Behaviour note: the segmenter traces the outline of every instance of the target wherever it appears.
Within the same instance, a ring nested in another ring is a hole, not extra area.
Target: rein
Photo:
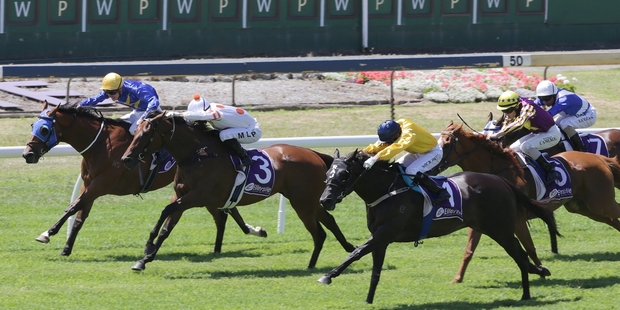
[[[90,149],[94,144],[97,140],[102,132],[102,131],[104,127],[105,120],[102,120],[100,124],[100,126],[99,130],[97,134],[93,140],[83,151],[79,152],[80,155],[84,153]],[[61,135],[60,132],[59,135]]]
[[[476,145],[473,149],[468,151],[463,154],[459,154],[458,150],[456,150],[456,142],[459,138],[455,135],[454,136],[454,131],[450,132],[444,131],[440,133],[443,135],[448,135],[454,138],[455,141],[450,143],[450,148],[448,153],[443,157],[445,158],[438,166],[440,172],[444,171],[448,168],[453,166],[463,159],[467,157],[484,145],[488,141],[486,140]],[[447,159],[453,150],[458,157],[454,160],[448,163]]]

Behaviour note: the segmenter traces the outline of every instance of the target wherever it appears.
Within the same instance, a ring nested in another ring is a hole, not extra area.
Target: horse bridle
[[[355,180],[351,182],[352,168],[350,165],[345,163],[347,169],[343,169],[349,177],[348,177],[346,181],[342,182],[343,186],[339,183],[329,182],[326,181],[326,186],[330,186],[338,189],[342,192],[336,198],[337,203],[340,202],[353,191],[355,185],[368,170],[364,169],[360,174]],[[407,191],[411,188],[408,186],[395,190],[391,191],[380,197],[371,203],[367,203],[367,207],[373,207],[377,205],[384,200],[388,198]],[[382,169],[383,171],[395,173],[397,175],[402,175],[402,173],[398,173],[393,171],[381,168],[374,167],[370,169]],[[329,179],[333,182],[334,177]],[[392,186],[396,183],[394,182]]]
[[[443,155],[442,161],[438,165],[439,172],[445,171],[446,169],[455,165],[463,159],[470,155],[485,144],[488,140],[485,140],[477,145],[472,149],[468,151],[463,154],[459,154],[458,150],[456,148],[456,143],[459,138],[454,134],[454,130],[450,131],[445,131],[441,132],[441,135],[447,135],[452,137],[454,139],[449,143],[450,147],[448,153]],[[456,159],[450,162],[447,160],[450,156],[453,151],[457,155]]]
[[[63,137],[63,133],[70,131],[74,124],[77,119],[77,115],[73,114],[73,119],[67,128],[62,132],[56,130],[56,121],[55,117],[50,116],[42,112],[38,117],[38,119],[51,123],[51,127],[48,134],[44,134],[35,132],[36,131],[35,124],[32,124],[33,128],[32,134],[40,139],[44,143],[45,147],[41,151],[41,157],[45,154],[60,142],[58,137]],[[104,125],[105,120],[100,113],[101,124],[99,130],[97,134],[90,144],[82,151],[78,152],[80,155],[84,153],[92,147],[99,137],[102,132]],[[34,142],[30,141],[26,145],[33,149]],[[48,143],[53,136],[54,143],[50,145]],[[41,139],[43,134],[46,138]]]
[[[153,129],[146,145],[144,146],[143,151],[138,154],[137,157],[138,160],[144,163],[145,153],[146,153],[151,142],[153,142],[153,137],[156,131],[161,137],[162,139],[162,146],[165,142],[165,134],[159,131],[156,123],[155,121],[154,123],[152,118],[145,118],[144,121],[149,123],[153,128]],[[176,127],[176,123],[174,119],[171,119],[172,127],[172,128],[170,132],[170,139],[168,140],[172,140],[173,137],[175,132]],[[165,112],[162,116],[163,119],[165,116]]]

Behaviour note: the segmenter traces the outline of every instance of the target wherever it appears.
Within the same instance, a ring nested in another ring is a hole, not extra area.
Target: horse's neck
[[[98,120],[76,116],[75,120],[63,125],[58,134],[63,134],[59,137],[59,141],[64,142],[72,146],[76,151],[81,152],[88,150],[97,148],[120,147],[124,150],[129,144],[131,138],[128,132],[119,125],[111,125]],[[109,141],[105,143],[101,142],[104,140]]]
[[[396,190],[406,185],[398,181],[402,176],[395,172],[387,172],[378,167],[372,167],[374,168],[364,172],[359,178],[354,187],[354,190],[360,198],[364,200],[367,203],[371,203],[391,191]]]

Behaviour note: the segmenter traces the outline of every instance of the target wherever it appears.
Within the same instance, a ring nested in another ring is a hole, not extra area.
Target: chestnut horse
[[[372,235],[364,244],[359,246],[342,264],[324,275],[318,281],[328,285],[351,264],[372,252],[373,263],[370,286],[366,302],[372,303],[379,280],[388,245],[393,242],[415,242],[421,239],[423,223],[424,196],[403,179],[408,178],[396,164],[390,164],[386,161],[379,161],[369,170],[363,169],[363,164],[371,155],[367,153],[355,151],[341,159],[337,151],[333,163],[327,174],[326,187],[321,197],[321,203],[326,210],[333,210],[336,204],[353,191],[366,203],[367,225]],[[433,220],[426,235],[427,238],[444,236],[466,227],[470,227],[487,235],[499,244],[517,264],[520,270],[522,283],[522,300],[530,299],[528,272],[541,275],[546,272],[530,263],[526,253],[514,236],[518,214],[522,208],[539,216],[550,227],[550,231],[558,235],[553,214],[526,196],[507,180],[495,175],[470,172],[462,172],[448,176],[448,182],[456,184],[456,188],[444,185],[451,193],[452,197],[449,201],[451,206],[462,205],[460,212],[442,212],[449,209],[442,205],[429,213],[431,218],[434,214],[459,213],[463,216]]]
[[[76,103],[59,105],[55,107],[48,107],[48,103],[44,102],[42,111],[37,120],[33,125],[32,135],[22,155],[29,164],[36,164],[42,156],[60,142],[66,142],[82,155],[81,174],[83,181],[80,194],[66,209],[58,221],[48,230],[35,239],[40,242],[48,243],[51,236],[56,235],[70,216],[77,214],[61,255],[66,256],[70,255],[79,232],[87,218],[96,199],[105,195],[136,195],[151,190],[159,189],[171,183],[176,172],[176,164],[164,172],[158,173],[150,187],[146,188],[142,185],[150,168],[146,165],[132,171],[125,169],[121,162],[121,156],[133,138],[128,131],[129,123],[119,119],[104,118],[98,110],[92,107],[79,107]],[[221,250],[227,214],[215,208],[208,209],[214,219],[218,230],[214,252],[218,254]],[[262,236],[267,236],[264,230],[245,224],[237,210],[233,209],[230,213],[245,233]],[[153,157],[149,154],[146,159],[150,161]]]
[[[131,269],[144,271],[146,263],[153,261],[162,244],[170,234],[185,210],[205,204],[211,208],[224,208],[238,175],[231,160],[230,151],[221,141],[217,130],[208,130],[187,123],[181,116],[168,117],[162,112],[151,112],[137,129],[133,141],[122,157],[122,162],[129,168],[134,168],[143,152],[149,153],[164,147],[169,151],[179,164],[177,177],[175,179],[174,189],[178,198],[164,208],[147,242],[144,258],[137,262]],[[332,215],[325,211],[319,204],[319,198],[325,186],[324,175],[334,158],[306,148],[282,144],[278,144],[263,149],[270,159],[261,157],[259,170],[251,172],[265,180],[275,180],[270,190],[261,195],[243,194],[237,205],[249,205],[265,199],[273,194],[280,193],[289,199],[291,205],[313,238],[314,246],[308,268],[314,268],[326,237],[322,224],[332,232],[346,251],[351,252],[356,248],[346,240]],[[274,171],[268,169],[269,159]]]
[[[545,207],[554,211],[563,205],[568,212],[580,214],[599,222],[606,223],[620,232],[620,207],[615,200],[615,188],[620,187],[620,165],[615,159],[589,153],[571,151],[554,155],[566,168],[572,183],[571,187],[573,197],[559,200],[546,200]],[[536,185],[530,169],[522,169],[514,151],[502,148],[499,143],[487,140],[485,135],[465,131],[461,126],[450,122],[444,131],[440,134],[439,143],[443,148],[444,156],[440,165],[442,169],[456,164],[464,171],[473,171],[501,175],[514,184],[531,198],[536,198]],[[535,264],[540,265],[533,242],[526,223],[529,215],[524,214],[519,220],[517,231],[518,237]],[[464,256],[462,264],[453,282],[462,282],[468,264],[471,259],[480,238],[480,233],[470,230],[468,246]]]

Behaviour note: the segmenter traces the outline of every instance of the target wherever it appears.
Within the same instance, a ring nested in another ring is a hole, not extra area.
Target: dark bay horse
[[[224,207],[238,175],[231,160],[230,151],[221,141],[216,130],[207,131],[187,123],[181,116],[167,117],[164,113],[158,112],[149,114],[144,122],[136,130],[134,139],[121,159],[128,168],[134,167],[144,152],[151,152],[164,146],[180,164],[174,187],[178,198],[164,208],[154,228],[151,232],[145,250],[146,256],[133,266],[133,270],[145,270],[145,264],[153,260],[162,244],[170,234],[185,210],[198,206],[206,205],[212,208]],[[332,215],[325,211],[319,204],[319,198],[325,186],[324,175],[334,158],[306,148],[282,144],[278,144],[263,149],[273,165],[274,171],[268,170],[268,160],[261,160],[262,164],[259,171],[251,172],[266,179],[274,179],[274,183],[270,192],[260,195],[244,194],[237,205],[250,205],[277,193],[286,196],[313,239],[314,247],[308,268],[314,268],[326,237],[322,224],[332,232],[346,251],[351,252],[356,248],[346,240]]]
[[[571,188],[573,197],[559,200],[546,201],[545,207],[551,210],[555,210],[564,204],[566,211],[583,215],[593,220],[607,224],[620,232],[620,207],[615,200],[615,188],[620,187],[620,166],[615,158],[609,158],[599,155],[573,151],[560,153],[554,156],[567,168],[571,182]],[[464,171],[472,171],[495,174],[502,176],[522,190],[529,198],[537,198],[535,180],[529,169],[522,169],[514,151],[503,147],[499,143],[486,140],[486,135],[474,133],[464,130],[462,126],[450,122],[444,131],[440,134],[439,142],[443,149],[444,156],[440,165],[442,169],[456,164]],[[526,223],[528,216],[524,215],[519,218],[517,236],[536,265],[541,265],[538,257]],[[480,233],[470,230],[468,248],[465,253],[462,264],[453,282],[461,282],[468,264],[471,259],[480,238]]]
[[[177,165],[172,166],[169,170],[158,174],[149,188],[144,188],[142,184],[149,172],[149,165],[142,165],[140,169],[128,170],[121,164],[121,156],[132,141],[132,137],[128,130],[129,124],[119,119],[104,118],[97,109],[90,107],[78,107],[76,103],[59,105],[52,108],[45,102],[41,113],[33,126],[33,134],[22,155],[28,163],[35,164],[45,154],[60,142],[66,142],[82,155],[81,174],[83,181],[80,194],[66,209],[58,221],[47,231],[41,234],[36,240],[47,244],[50,240],[50,236],[56,235],[69,217],[77,214],[61,255],[67,256],[71,254],[77,236],[88,216],[95,200],[99,197],[110,194],[115,195],[124,195],[135,194],[164,187],[173,181]],[[214,208],[209,210],[215,221],[217,228],[217,236],[214,251],[218,254],[221,250],[227,214]],[[245,224],[238,212],[235,208],[230,213],[246,234],[266,236],[264,231]],[[151,162],[152,157],[150,153],[146,159]]]
[[[372,235],[364,244],[359,246],[342,264],[320,278],[319,282],[328,284],[351,264],[367,254],[372,252],[373,263],[370,286],[366,301],[372,304],[388,245],[393,242],[414,242],[420,239],[423,223],[424,195],[411,189],[403,179],[403,174],[397,165],[382,161],[377,162],[371,169],[365,170],[362,163],[372,155],[362,152],[355,151],[340,159],[337,151],[333,164],[327,173],[326,187],[321,197],[321,203],[325,209],[332,210],[346,196],[354,191],[366,202],[367,225]],[[515,262],[520,270],[523,290],[521,300],[530,299],[528,272],[541,275],[544,271],[530,263],[526,253],[514,236],[517,218],[520,209],[526,209],[541,217],[554,233],[558,235],[552,212],[544,209],[503,178],[494,175],[471,172],[462,172],[449,176],[448,180],[456,184],[458,188],[453,192],[450,202],[453,206],[462,201],[462,218],[450,218],[433,221],[427,234],[427,238],[444,236],[466,227],[470,227],[487,235],[497,242]],[[440,214],[445,210],[442,206],[433,212]]]

